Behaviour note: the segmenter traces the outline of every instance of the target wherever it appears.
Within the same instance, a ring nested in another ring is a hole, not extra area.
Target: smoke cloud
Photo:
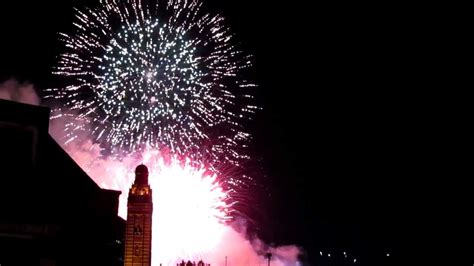
[[[39,105],[40,101],[35,89],[33,85],[29,83],[25,82],[26,83],[21,83],[14,79],[10,79],[0,84],[0,99],[8,100],[22,103],[35,105]]]
[[[212,260],[211,265],[225,265],[225,257],[227,257],[227,265],[230,266],[257,265],[267,265],[268,261],[265,254],[270,253],[272,254],[271,261],[271,266],[292,266],[301,265],[297,258],[301,255],[301,250],[297,247],[293,245],[287,246],[272,247],[267,245],[257,238],[250,239],[241,232],[245,232],[245,222],[237,225],[235,224],[228,226],[223,238],[223,243],[230,243],[226,245],[222,245],[207,256]]]

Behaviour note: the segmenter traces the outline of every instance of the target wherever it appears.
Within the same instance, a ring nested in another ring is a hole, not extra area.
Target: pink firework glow
[[[143,163],[148,166],[150,173],[149,183],[153,191],[154,210],[153,214],[152,249],[157,250],[152,257],[154,266],[164,262],[164,265],[172,264],[181,258],[199,259],[217,248],[221,241],[226,227],[225,222],[229,220],[229,198],[224,190],[220,186],[216,174],[206,170],[204,166],[197,166],[191,163],[189,159],[179,160],[172,156],[162,156],[158,151],[145,151],[140,158],[127,158],[123,161],[107,160],[99,160],[90,154],[99,151],[98,145],[90,145],[81,149],[69,148],[71,156],[86,170],[101,187],[123,191],[120,197],[119,216],[126,218],[128,190],[133,182],[134,176],[133,170],[138,164]]]
[[[224,226],[222,222],[228,219],[227,213],[226,194],[217,183],[215,175],[207,175],[203,168],[196,169],[187,162],[181,163],[174,159],[167,163],[160,159],[157,164],[152,164],[150,183],[154,193],[154,205],[155,211],[153,217],[153,249],[159,250],[153,260],[160,262],[175,262],[178,256],[197,259],[204,254],[208,253],[217,247],[224,231]]]
[[[263,265],[267,262],[263,254],[273,252],[272,266],[295,266],[299,265],[297,258],[300,251],[296,246],[270,247],[257,239],[247,239],[244,233],[246,225],[232,226],[230,220],[231,205],[235,203],[220,186],[219,179],[217,175],[205,170],[203,166],[192,166],[189,160],[180,161],[173,157],[163,156],[156,150],[144,152],[140,158],[131,156],[120,161],[110,158],[100,157],[100,147],[89,140],[80,145],[72,143],[63,146],[70,155],[94,180],[97,184],[104,188],[113,189],[123,191],[120,200],[119,215],[126,218],[126,206],[128,190],[134,179],[134,168],[142,162],[148,166],[150,173],[149,181],[153,191],[153,199],[152,262],[152,266],[167,265],[176,265],[177,261],[183,258],[193,260],[203,259],[212,265],[223,265],[227,255],[229,265]]]

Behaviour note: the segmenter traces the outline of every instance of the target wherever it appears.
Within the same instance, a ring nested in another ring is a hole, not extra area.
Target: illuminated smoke
[[[10,79],[0,84],[0,99],[8,100],[23,103],[35,105],[39,105],[40,101],[35,89],[33,85],[29,83],[21,83],[14,79]]]

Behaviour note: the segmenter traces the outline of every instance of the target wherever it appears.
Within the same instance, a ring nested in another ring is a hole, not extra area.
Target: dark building
[[[0,100],[0,266],[27,265],[123,265],[123,234],[126,222],[117,215],[120,192],[100,188],[70,157],[52,138],[48,133],[49,117],[50,110],[47,108]]]
[[[135,180],[129,192],[127,208],[127,220],[125,240],[125,266],[151,266],[151,250],[152,228],[152,213],[153,209],[152,196],[152,191],[148,182],[148,168],[144,165],[139,165],[135,171]]]

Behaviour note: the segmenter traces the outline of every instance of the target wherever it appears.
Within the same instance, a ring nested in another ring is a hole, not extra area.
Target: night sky
[[[416,19],[418,12],[408,6],[347,4],[312,4],[297,0],[280,3],[276,1],[226,0],[204,0],[209,10],[221,12],[235,33],[241,49],[255,56],[256,100],[263,109],[248,127],[254,135],[254,150],[267,177],[260,181],[269,191],[255,197],[261,200],[262,210],[255,214],[261,237],[272,244],[295,244],[303,247],[312,262],[316,262],[319,251],[350,250],[368,259],[390,253],[396,262],[433,260],[433,256],[449,256],[439,251],[443,250],[455,257],[473,253],[472,244],[462,245],[458,238],[472,237],[472,221],[466,210],[472,210],[472,194],[465,180],[473,175],[462,174],[457,165],[466,161],[450,148],[460,145],[459,139],[446,140],[456,128],[459,117],[451,117],[448,111],[455,107],[457,113],[468,112],[439,90],[432,64],[436,64],[435,49],[421,40],[430,29],[429,22]],[[91,1],[17,1],[0,2],[0,82],[12,77],[35,84],[39,92],[51,85],[51,71],[60,47],[57,33],[71,29],[72,5]]]

